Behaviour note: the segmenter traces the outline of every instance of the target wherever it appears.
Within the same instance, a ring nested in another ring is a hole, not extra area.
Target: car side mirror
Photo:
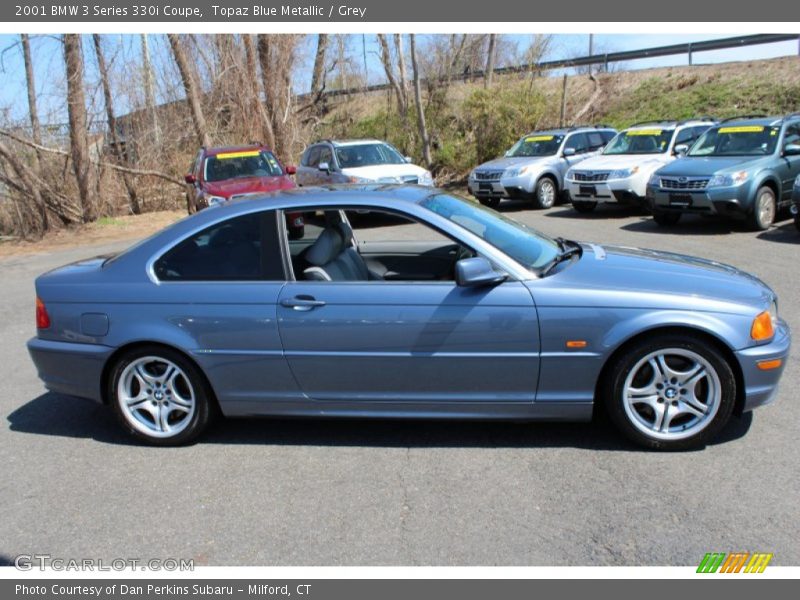
[[[482,257],[460,259],[455,266],[455,277],[457,285],[465,287],[474,287],[498,285],[507,279],[507,275],[503,273],[496,271],[489,261]]]
[[[565,148],[563,151],[563,156],[565,157],[569,157],[573,156],[577,153],[575,148]]]
[[[318,169],[327,173],[330,173],[330,167],[328,162],[322,162],[318,164]]]
[[[295,175],[297,171],[296,166],[292,165],[286,166],[285,171],[286,175]]]
[[[789,144],[784,148],[783,155],[786,156],[795,156],[800,155],[800,145],[793,144]]]
[[[404,158],[406,163],[411,163],[413,162],[413,158],[410,156],[405,156]]]
[[[184,177],[184,181],[188,184],[195,184],[196,182],[196,177],[192,174],[186,174]]]
[[[679,144],[674,147],[674,154],[677,156],[685,156],[687,153],[689,149],[688,145],[684,144]]]

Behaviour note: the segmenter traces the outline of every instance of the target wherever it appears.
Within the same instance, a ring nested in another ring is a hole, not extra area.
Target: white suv
[[[565,178],[572,206],[579,212],[589,212],[595,209],[598,203],[614,203],[644,205],[648,180],[655,171],[684,154],[693,143],[708,129],[716,123],[710,117],[683,121],[654,121],[638,123],[619,133],[606,147],[602,153],[583,162],[568,171]]]

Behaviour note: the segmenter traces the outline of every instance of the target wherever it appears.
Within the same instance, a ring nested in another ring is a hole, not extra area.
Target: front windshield
[[[357,144],[337,147],[335,152],[340,168],[354,168],[378,165],[393,164],[402,164],[406,162],[405,158],[396,150],[387,144],[379,143],[368,143],[364,144]]]
[[[205,162],[205,181],[212,182],[238,178],[280,176],[283,172],[279,164],[273,155],[266,151],[251,150],[253,151],[243,151],[220,153],[214,156],[209,156]]]
[[[669,129],[651,128],[649,129],[634,129],[622,132],[615,137],[607,146],[602,154],[609,155],[640,154],[660,154],[666,152],[668,148],[675,129]]]
[[[428,197],[419,204],[425,208],[468,230],[491,245],[497,248],[527,268],[537,270],[545,266],[560,254],[560,248],[556,241],[539,232],[490,209],[485,208],[479,204],[450,195],[440,193]]]
[[[745,125],[747,126],[725,126],[709,129],[693,146],[689,152],[688,156],[747,156],[770,155],[775,151],[780,131],[780,126]]]
[[[556,154],[564,137],[563,135],[543,134],[533,134],[522,138],[505,154],[510,157],[534,157],[551,156]]]

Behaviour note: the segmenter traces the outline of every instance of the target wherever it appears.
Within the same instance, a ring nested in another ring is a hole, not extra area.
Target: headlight
[[[653,187],[660,187],[660,177],[657,173],[653,173],[650,177],[647,185]]]
[[[434,182],[432,174],[428,171],[425,171],[424,174],[419,177],[418,181],[420,185],[429,186],[433,186]]]
[[[641,169],[637,166],[627,169],[623,169],[611,171],[609,175],[608,179],[623,179],[628,178],[637,173]]]
[[[771,339],[774,335],[778,319],[778,312],[777,303],[773,300],[769,309],[757,315],[753,321],[751,326],[751,330],[750,334],[752,339],[758,341],[763,341]]]
[[[570,169],[566,172],[565,177],[566,179],[570,180],[574,180],[574,173],[573,169]]]
[[[526,174],[530,169],[529,165],[524,167],[506,169],[503,176],[509,178],[517,177]]]
[[[208,195],[204,198],[206,198],[209,207],[222,205],[228,200],[224,197],[212,195]]]
[[[727,187],[740,185],[746,181],[748,177],[747,171],[740,171],[729,175],[716,175],[712,176],[707,185],[707,187]]]

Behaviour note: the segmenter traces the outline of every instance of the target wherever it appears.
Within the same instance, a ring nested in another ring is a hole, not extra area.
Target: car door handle
[[[301,295],[293,298],[288,298],[281,300],[280,304],[285,307],[293,309],[297,311],[309,311],[317,307],[325,306],[325,301],[317,300],[311,296],[305,295]]]

